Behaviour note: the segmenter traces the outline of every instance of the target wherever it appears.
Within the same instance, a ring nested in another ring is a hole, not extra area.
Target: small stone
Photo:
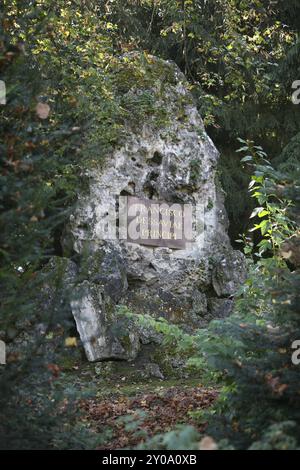
[[[218,448],[217,444],[214,440],[214,439],[208,436],[206,436],[200,441],[199,446],[199,450],[207,450],[211,451],[214,450],[218,450]]]
[[[160,369],[157,363],[149,363],[145,365],[145,370],[146,374],[150,377],[158,378],[159,379],[164,380],[165,378]]]

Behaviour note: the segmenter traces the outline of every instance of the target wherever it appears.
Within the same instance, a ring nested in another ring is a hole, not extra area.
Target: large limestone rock
[[[90,360],[122,356],[122,350],[113,344],[112,337],[106,334],[105,303],[98,300],[102,296],[108,296],[114,304],[125,304],[134,312],[166,317],[170,321],[181,324],[188,330],[204,325],[213,315],[215,311],[222,311],[221,316],[229,313],[234,292],[245,276],[243,257],[231,248],[227,233],[227,219],[223,202],[223,194],[216,177],[216,170],[219,153],[205,131],[202,120],[190,94],[185,78],[175,64],[149,57],[146,72],[150,74],[157,68],[164,71],[163,78],[156,78],[149,86],[149,92],[156,97],[156,108],[164,110],[169,119],[158,125],[153,116],[139,126],[128,126],[124,142],[108,155],[101,166],[86,169],[85,174],[89,179],[89,189],[80,194],[76,211],[71,217],[64,241],[78,256],[85,281],[83,293],[71,304],[81,337],[86,345],[86,352]],[[204,224],[204,232],[198,229],[195,240],[184,249],[145,246],[118,239],[104,239],[103,228],[115,212],[117,199],[121,194],[154,200],[161,200],[171,203],[187,203],[204,208],[204,217],[195,223]],[[141,92],[138,84],[126,93],[134,97]],[[90,342],[92,329],[97,337],[92,348]],[[127,60],[137,60],[135,55],[128,55]],[[81,322],[87,317],[86,328]]]
[[[124,326],[113,315],[112,306],[108,299],[105,301],[104,291],[99,287],[86,281],[76,286],[71,304],[72,311],[74,316],[79,334],[89,361],[94,361],[98,359],[134,359],[139,351],[139,339],[132,325],[128,323]]]

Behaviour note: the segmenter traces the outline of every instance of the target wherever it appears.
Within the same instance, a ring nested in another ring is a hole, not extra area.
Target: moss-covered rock
[[[300,133],[297,133],[286,146],[283,150],[281,154],[274,160],[274,165],[281,170],[291,173],[295,172],[299,172],[300,164]]]

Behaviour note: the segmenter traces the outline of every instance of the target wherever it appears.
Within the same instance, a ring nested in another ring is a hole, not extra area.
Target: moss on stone
[[[201,174],[201,164],[200,160],[197,160],[195,159],[190,162],[190,170],[191,180],[192,182],[196,182],[199,178]]]

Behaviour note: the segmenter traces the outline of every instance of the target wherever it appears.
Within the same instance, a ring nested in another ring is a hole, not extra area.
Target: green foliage
[[[299,288],[300,282],[299,271],[294,267],[290,270],[282,257],[282,248],[285,242],[296,235],[297,228],[293,217],[296,211],[299,215],[299,181],[297,175],[275,171],[270,165],[260,147],[255,147],[249,142],[243,142],[247,156],[242,159],[247,165],[251,164],[254,170],[250,186],[250,191],[259,204],[252,214],[260,220],[253,228],[261,231],[262,239],[257,248],[246,244],[246,253],[249,257],[254,252],[256,261],[249,273],[249,279],[241,289],[236,305],[235,314],[225,321],[213,322],[209,328],[211,339],[208,349],[206,344],[208,362],[217,369],[226,371],[226,379],[231,388],[227,390],[219,405],[219,409],[215,419],[211,421],[210,432],[218,438],[228,437],[235,447],[266,448],[273,449],[296,448],[299,444],[299,400],[298,396],[299,368],[292,363],[292,342],[300,336],[299,313]],[[292,183],[295,190],[292,198],[288,188]],[[255,395],[255,402],[248,398]]]
[[[132,313],[125,305],[119,305],[117,312],[121,319],[125,317],[137,324],[143,331],[155,332],[162,335],[162,344],[159,346],[164,349],[164,363],[173,358],[177,355],[188,360],[189,357],[194,355],[195,351],[195,337],[184,332],[181,328],[176,325],[168,323],[166,319],[162,317],[156,319],[149,315]],[[202,357],[197,356],[194,362],[187,362],[187,366],[194,370],[203,370],[205,366],[205,362]]]
[[[213,137],[228,146],[229,138],[232,144],[238,135],[242,135],[265,141],[277,143],[292,136],[292,126],[295,134],[298,127],[297,121],[298,111],[297,107],[290,105],[290,87],[297,74],[296,65],[300,63],[295,54],[294,64],[289,64],[289,71],[295,74],[286,86],[286,77],[279,73],[287,62],[287,52],[292,51],[297,41],[297,24],[293,25],[295,11],[298,7],[289,2],[288,6],[282,1],[270,3],[264,0],[246,1],[229,0],[223,1],[216,0],[212,2],[170,1],[161,0],[153,2],[145,0],[139,2],[128,2],[118,1],[110,2],[106,10],[107,18],[118,26],[118,47],[123,50],[142,47],[158,55],[175,60],[191,79],[195,93],[199,97],[206,124],[210,124]],[[284,127],[289,129],[289,134],[284,136],[278,131]]]
[[[272,425],[269,428],[265,433],[261,441],[254,442],[250,447],[249,450],[299,450],[299,447],[297,447],[297,441],[294,435],[295,431],[296,423],[292,421],[284,421],[280,423]]]
[[[277,256],[283,242],[295,232],[296,228],[295,224],[288,215],[293,202],[284,197],[280,197],[275,187],[275,182],[279,182],[281,178],[288,177],[274,170],[269,162],[266,158],[267,156],[260,146],[254,146],[253,142],[240,140],[244,146],[237,152],[245,152],[248,154],[240,160],[241,162],[250,165],[254,164],[254,172],[249,185],[249,190],[253,198],[255,198],[260,205],[253,210],[250,219],[258,217],[259,223],[255,223],[250,232],[259,230],[263,239],[258,244],[259,251],[255,255],[261,257],[269,250],[272,250],[274,260],[277,261]]]
[[[198,449],[200,435],[193,426],[178,425],[177,428],[169,432],[163,434],[159,434],[150,439],[148,439],[145,443],[138,446],[138,449],[165,450],[193,450]]]

